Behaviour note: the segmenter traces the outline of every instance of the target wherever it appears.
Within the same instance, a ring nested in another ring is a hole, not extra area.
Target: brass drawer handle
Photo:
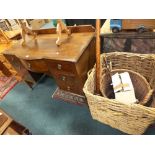
[[[62,65],[60,64],[58,64],[57,67],[57,69],[61,70],[62,69]]]
[[[31,68],[31,64],[29,63],[27,64],[29,69]]]
[[[70,91],[70,86],[67,86],[67,90]]]
[[[11,57],[11,61],[14,61],[14,57]]]
[[[62,76],[62,80],[65,81],[66,81],[66,77],[64,76]]]

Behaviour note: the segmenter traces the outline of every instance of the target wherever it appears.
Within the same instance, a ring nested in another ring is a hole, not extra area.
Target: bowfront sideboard
[[[2,53],[5,57],[12,65],[20,75],[25,82],[31,87],[37,82],[40,77],[44,74],[51,76],[54,78],[59,88],[65,91],[68,91],[76,94],[83,95],[83,86],[86,80],[87,76],[87,72],[94,66],[95,62],[95,29],[91,26],[77,26],[69,27],[72,33],[70,39],[64,34],[62,34],[62,44],[59,46],[56,45],[57,36],[55,27],[51,29],[35,30],[37,36],[36,40],[32,40],[31,36],[27,36],[26,45],[22,46],[20,41]]]

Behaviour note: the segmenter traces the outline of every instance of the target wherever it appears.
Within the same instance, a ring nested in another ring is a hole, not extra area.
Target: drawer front
[[[43,60],[21,60],[24,66],[29,70],[35,72],[42,72],[40,73],[44,72],[48,72],[48,68],[46,64]]]
[[[57,81],[58,81],[67,85],[74,85],[78,82],[75,77],[76,76],[71,76],[64,74],[56,74],[54,75],[56,80]]]
[[[59,61],[47,60],[48,67],[50,71],[51,72],[55,74],[56,73],[66,73],[75,74],[76,71],[75,64],[71,62],[63,61]]]
[[[54,77],[57,83],[57,84],[59,87],[61,89],[72,92],[73,93],[79,93],[80,90],[82,90],[82,88],[80,88],[81,85],[79,80],[74,76],[70,76],[65,74],[55,74]]]

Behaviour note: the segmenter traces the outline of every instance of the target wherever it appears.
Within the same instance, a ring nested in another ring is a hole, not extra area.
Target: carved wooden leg
[[[61,26],[58,22],[56,31],[58,35],[58,40],[57,38],[56,44],[59,46],[61,43],[61,33],[62,29],[61,31]]]
[[[22,30],[22,39],[23,37],[22,45],[25,45],[26,41],[26,39],[25,36],[26,38],[25,32],[26,31]]]
[[[69,37],[71,34],[71,32],[67,27],[62,21],[63,20],[59,21],[61,26],[61,30],[65,30],[66,33]]]
[[[70,30],[66,28],[65,31],[69,37],[71,35],[71,31]]]
[[[35,40],[37,36],[37,34],[28,28],[26,28],[27,32],[28,33],[33,36],[34,41]]]

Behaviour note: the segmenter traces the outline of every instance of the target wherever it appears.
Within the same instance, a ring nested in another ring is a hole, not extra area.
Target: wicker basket
[[[103,69],[101,73],[102,73],[100,80],[101,78],[100,90],[103,96],[108,98],[110,99],[114,99],[115,97],[113,88],[111,84],[112,83],[111,76],[112,75],[116,73],[120,73],[127,72],[129,73],[134,87],[136,99],[138,99],[138,104],[145,105],[147,104],[151,97],[153,93],[153,88],[152,90],[149,84],[145,78],[140,74],[131,70],[123,69],[116,69],[111,71],[110,76],[106,71],[105,73]]]
[[[94,68],[88,77],[83,90],[87,98],[88,103],[92,117],[97,120],[103,123],[107,124],[124,132],[130,134],[143,134],[148,127],[150,125],[154,123],[155,121],[155,108],[151,107],[147,107],[140,104],[128,104],[119,102],[114,99],[110,99],[106,97],[106,89],[102,89],[106,87],[104,84],[103,76],[105,73],[105,65],[103,61],[103,55],[101,55],[101,78],[100,82],[101,90],[104,95],[105,92],[104,98],[103,96],[99,96],[94,94],[95,90],[95,76],[95,70]],[[155,88],[155,56],[148,54],[136,54],[121,52],[112,52],[114,53],[109,53],[106,55],[107,59],[107,62],[112,62],[112,66],[113,70],[117,70],[115,69],[122,70],[122,69],[129,70],[135,72],[143,77],[145,77],[149,84],[150,85],[145,84],[146,89],[148,86],[148,92],[152,93],[149,87],[153,89]],[[151,95],[146,93],[146,95],[141,95],[145,97],[140,100],[145,104],[148,100],[150,96]],[[144,82],[146,82],[145,79]]]

